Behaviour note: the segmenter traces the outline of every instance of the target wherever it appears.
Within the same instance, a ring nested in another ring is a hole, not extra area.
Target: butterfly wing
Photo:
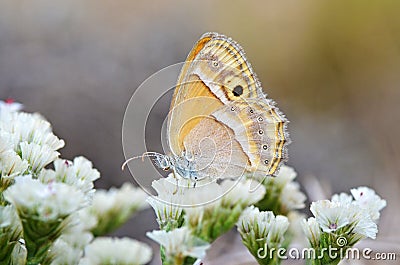
[[[215,148],[213,152],[204,150],[202,156],[195,159],[196,162],[201,161],[200,168],[210,160],[209,166],[217,168],[227,163],[227,159],[237,158],[239,161],[231,161],[232,167],[241,164],[241,168],[251,172],[263,172],[271,175],[275,173],[281,163],[286,157],[285,147],[288,142],[288,137],[285,129],[287,121],[275,106],[272,101],[267,99],[255,74],[245,56],[243,49],[231,39],[216,33],[207,33],[197,42],[188,57],[181,71],[171,104],[168,120],[168,126],[169,144],[172,152],[176,155],[180,155],[182,151],[189,149],[199,151],[201,138],[214,140]],[[221,135],[210,136],[210,131],[216,133],[223,130],[222,125],[230,130],[229,136],[230,140],[226,143],[226,139],[222,140]],[[230,141],[231,151],[226,151],[226,145]],[[209,122],[214,119],[214,123]]]
[[[287,121],[283,114],[268,100],[248,99],[247,100],[235,101],[211,114],[218,121],[231,128],[235,136],[235,140],[239,143],[243,151],[249,159],[250,164],[246,170],[250,172],[264,172],[268,175],[273,175],[278,169],[282,161],[286,161],[287,157],[286,145],[288,144],[288,134],[286,131]]]
[[[250,162],[240,146],[239,142],[235,140],[235,136],[233,130],[227,126],[212,117],[208,117],[200,121],[188,134],[184,141],[185,149],[187,152],[193,155],[192,160],[194,165],[194,169],[199,180],[210,176],[212,179],[235,178],[240,177],[245,172],[247,167],[250,166]]]
[[[183,150],[183,143],[186,136],[201,119],[195,117],[208,115],[232,101],[244,98],[252,98],[259,97],[263,95],[260,84],[251,68],[250,64],[245,59],[243,50],[237,43],[223,35],[215,33],[206,33],[202,37],[195,45],[188,56],[180,74],[170,107],[170,112],[168,118],[168,125],[169,145],[172,152],[176,155],[180,155]],[[202,104],[194,104],[199,103],[199,99],[191,101],[196,98],[202,98]]]

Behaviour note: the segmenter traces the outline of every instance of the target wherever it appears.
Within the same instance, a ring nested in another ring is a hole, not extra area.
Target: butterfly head
[[[132,160],[139,158],[151,157],[157,167],[165,171],[173,170],[176,174],[185,179],[189,179],[193,181],[198,181],[200,178],[197,171],[195,169],[194,161],[192,156],[182,152],[182,156],[172,155],[167,155],[155,152],[147,152],[140,156],[132,157],[124,162],[122,169],[126,166],[126,164]]]
[[[156,153],[152,155],[154,157],[153,160],[155,162],[156,166],[166,171],[172,169],[176,174],[185,179],[189,179],[193,181],[198,181],[200,178],[198,173],[195,169],[195,162],[192,155],[183,151],[180,156],[176,155],[165,155]]]
[[[154,152],[146,152],[139,156],[135,156],[128,159],[124,162],[122,166],[122,170],[124,169],[127,164],[131,161],[136,159],[141,158],[142,160],[143,161],[145,157],[149,157],[154,159],[153,160],[157,166],[158,167],[166,171],[170,170],[170,169],[172,166],[172,162],[170,157],[166,155],[160,153]]]
[[[165,171],[169,171],[173,166],[172,162],[169,156],[163,154],[157,153],[153,154],[155,155],[151,155],[154,157],[153,160],[157,167],[158,167]]]

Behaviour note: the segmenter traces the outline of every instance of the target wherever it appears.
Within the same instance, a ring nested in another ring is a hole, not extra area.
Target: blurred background
[[[119,186],[124,182],[133,180],[128,171],[122,172],[120,167],[124,159],[121,141],[122,120],[126,105],[134,91],[147,77],[166,66],[183,61],[195,42],[204,32],[215,31],[228,35],[241,44],[260,79],[267,94],[275,100],[291,122],[289,128],[293,142],[289,147],[290,163],[299,173],[299,180],[311,199],[320,199],[323,195],[313,190],[311,180],[317,177],[326,196],[363,185],[372,187],[389,202],[380,224],[379,241],[399,243],[400,230],[396,228],[400,220],[399,202],[400,198],[400,56],[400,2],[387,0],[375,1],[216,1],[197,1],[67,0],[7,1],[0,1],[0,99],[12,98],[24,104],[26,111],[42,113],[52,124],[56,135],[65,140],[67,145],[61,150],[62,157],[70,159],[79,154],[91,159],[103,177],[95,183],[98,189]],[[127,235],[146,241],[145,232],[157,228],[152,210],[146,210],[135,217],[114,235]]]

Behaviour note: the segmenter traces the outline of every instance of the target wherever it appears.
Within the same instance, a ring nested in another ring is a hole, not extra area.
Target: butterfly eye
[[[270,161],[266,159],[265,161],[264,159],[264,163],[267,165],[269,162]]]
[[[241,85],[237,85],[233,90],[232,92],[234,96],[238,97],[239,96],[243,94],[243,87]]]
[[[218,61],[213,61],[213,65],[214,67],[218,67],[219,64]]]
[[[252,115],[254,112],[254,110],[250,108],[249,111]]]
[[[260,135],[264,133],[264,132],[261,128],[258,132]]]
[[[231,109],[231,111],[235,111],[236,108],[232,106]]]
[[[258,121],[261,122],[263,121],[263,118],[262,117],[258,117]]]
[[[267,145],[263,145],[263,149],[266,150],[268,149],[268,146]]]

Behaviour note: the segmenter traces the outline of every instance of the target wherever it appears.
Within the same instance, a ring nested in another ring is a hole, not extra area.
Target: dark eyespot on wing
[[[237,97],[242,95],[243,93],[243,87],[241,85],[237,85],[233,90],[233,92],[232,90],[233,95]]]

